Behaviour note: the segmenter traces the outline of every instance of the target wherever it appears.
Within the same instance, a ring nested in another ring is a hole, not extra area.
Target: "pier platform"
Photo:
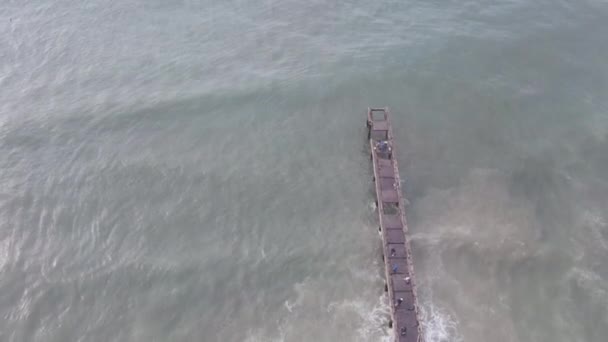
[[[388,108],[368,108],[367,118],[368,136],[371,152],[371,158],[373,166],[373,180],[375,184],[376,200],[379,223],[379,231],[382,239],[384,268],[386,279],[385,289],[388,293],[389,302],[391,306],[391,320],[389,324],[394,331],[396,342],[421,342],[423,337],[420,321],[419,309],[417,301],[411,250],[407,234],[408,230],[405,212],[406,201],[402,195],[398,164],[395,158],[395,147]]]

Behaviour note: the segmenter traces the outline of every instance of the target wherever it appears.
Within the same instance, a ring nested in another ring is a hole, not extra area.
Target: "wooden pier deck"
[[[386,288],[391,308],[391,324],[395,335],[395,341],[404,342],[421,342],[423,336],[420,324],[410,244],[406,235],[408,230],[404,209],[406,201],[402,196],[401,183],[395,152],[388,108],[368,108],[367,124],[373,168],[377,208],[379,219],[379,230],[382,238],[384,266],[386,277]]]

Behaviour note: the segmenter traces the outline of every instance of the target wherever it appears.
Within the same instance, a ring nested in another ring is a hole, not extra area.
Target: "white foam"
[[[259,332],[255,333],[250,333],[250,335],[246,337],[245,342],[284,342],[285,338],[284,333],[280,327],[279,332],[279,336],[275,338],[271,338]]]
[[[604,280],[599,274],[595,272],[590,269],[581,267],[574,267],[569,271],[567,275],[567,279],[572,280],[572,279],[582,288],[586,290],[588,294],[592,296],[596,300],[608,303],[608,290],[603,286]]]
[[[1,270],[8,264],[9,256],[9,252],[10,242],[9,238],[4,238],[6,239],[0,240],[0,270]]]
[[[458,322],[445,310],[436,306],[432,303],[426,303],[425,305],[421,305],[420,312],[421,313],[422,325],[424,333],[424,342],[458,342],[463,341],[462,337],[458,334],[457,326],[458,328]]]
[[[289,300],[286,300],[284,303],[285,308],[291,313],[293,312],[294,305],[289,303]]]
[[[310,294],[310,291],[306,287],[311,285],[309,285],[309,278],[306,278],[304,281],[294,284],[294,290],[296,293],[295,299],[291,300],[285,300],[284,306],[289,313],[293,313],[294,309],[300,307],[303,303],[307,294]]]
[[[382,294],[370,309],[370,303],[362,300],[354,300],[330,303],[327,307],[328,312],[334,312],[337,314],[344,314],[353,312],[362,319],[362,322],[356,331],[357,341],[394,341],[394,337],[392,333],[392,329],[388,328],[388,323],[390,315],[390,310],[387,304],[386,296]]]

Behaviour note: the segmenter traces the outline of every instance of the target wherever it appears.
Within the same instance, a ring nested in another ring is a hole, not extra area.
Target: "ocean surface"
[[[312,1],[4,0],[0,1],[0,342],[152,342],[391,341],[388,318],[365,129],[365,111],[368,106],[390,106],[406,196],[412,204],[407,208],[426,342],[606,342],[608,333],[608,2],[604,0],[538,0]]]

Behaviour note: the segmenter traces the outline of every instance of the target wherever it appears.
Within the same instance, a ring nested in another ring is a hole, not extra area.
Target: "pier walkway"
[[[410,244],[406,234],[408,230],[404,209],[406,201],[402,195],[401,184],[395,152],[388,108],[368,108],[367,123],[373,169],[380,234],[382,238],[384,264],[386,279],[386,288],[391,308],[391,318],[390,325],[393,329],[395,334],[395,341],[404,342],[420,342],[422,338],[422,331],[419,322],[419,317]]]

